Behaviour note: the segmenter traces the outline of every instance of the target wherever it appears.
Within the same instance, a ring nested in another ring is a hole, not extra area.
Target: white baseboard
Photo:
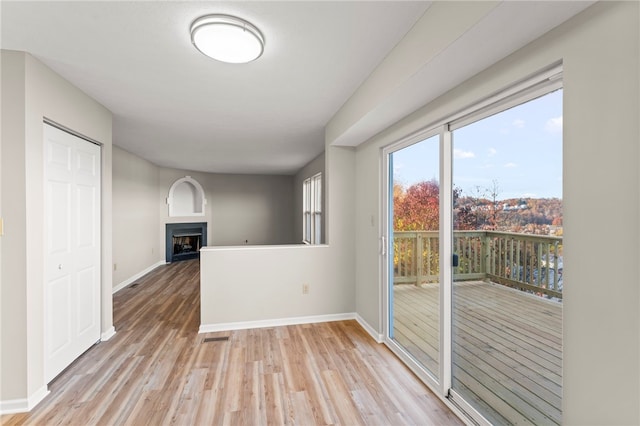
[[[314,316],[296,317],[277,319],[262,320],[238,322],[213,324],[202,324],[199,328],[199,333],[207,333],[225,331],[272,327],[323,322],[339,321],[356,319],[356,313],[346,313],[342,314],[333,314]]]
[[[136,274],[115,286],[112,291],[114,294],[132,284],[137,280],[150,272],[156,268],[167,264],[166,261],[158,261],[157,263],[152,265],[144,270]]]
[[[0,415],[29,412],[45,398],[50,393],[46,385],[39,389],[32,395],[27,398],[15,399],[14,400],[0,401]]]
[[[356,318],[355,318],[362,328],[378,343],[382,343],[384,339],[384,336],[373,328],[373,327],[358,314],[356,314]]]
[[[102,342],[107,341],[113,337],[116,333],[114,326],[111,326],[109,329],[102,333],[101,334],[101,339],[100,339]]]

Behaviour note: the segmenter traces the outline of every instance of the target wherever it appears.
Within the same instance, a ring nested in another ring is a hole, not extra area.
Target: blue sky
[[[461,188],[464,195],[477,195],[479,186],[481,194],[496,181],[499,189],[498,199],[525,197],[540,198],[562,198],[562,90],[555,92],[456,130],[453,134],[454,158],[453,162],[454,185]],[[420,181],[438,178],[438,148],[439,138],[437,136],[394,153],[394,181],[398,181],[407,186]]]

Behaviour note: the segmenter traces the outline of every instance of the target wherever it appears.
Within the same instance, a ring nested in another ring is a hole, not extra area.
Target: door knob
[[[59,270],[62,270],[63,269],[63,265],[61,264],[59,264],[58,267]]]

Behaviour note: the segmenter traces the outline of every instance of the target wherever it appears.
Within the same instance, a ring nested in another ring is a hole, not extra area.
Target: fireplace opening
[[[199,234],[181,234],[173,235],[172,239],[173,245],[173,257],[181,257],[187,255],[192,255],[198,253],[201,247],[201,242],[202,234],[198,233]]]
[[[207,231],[207,223],[173,223],[171,224],[166,224],[166,262],[172,262],[199,258],[199,252],[202,247],[207,245],[206,237]]]

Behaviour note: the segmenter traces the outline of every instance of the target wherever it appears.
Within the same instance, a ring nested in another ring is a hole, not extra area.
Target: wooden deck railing
[[[459,265],[454,271],[454,280],[485,280],[552,297],[562,298],[562,238],[558,237],[491,231],[454,231],[454,253],[459,256]],[[394,284],[404,284],[411,283],[417,285],[424,283],[437,282],[439,278],[439,264],[438,231],[395,231],[394,236]]]

